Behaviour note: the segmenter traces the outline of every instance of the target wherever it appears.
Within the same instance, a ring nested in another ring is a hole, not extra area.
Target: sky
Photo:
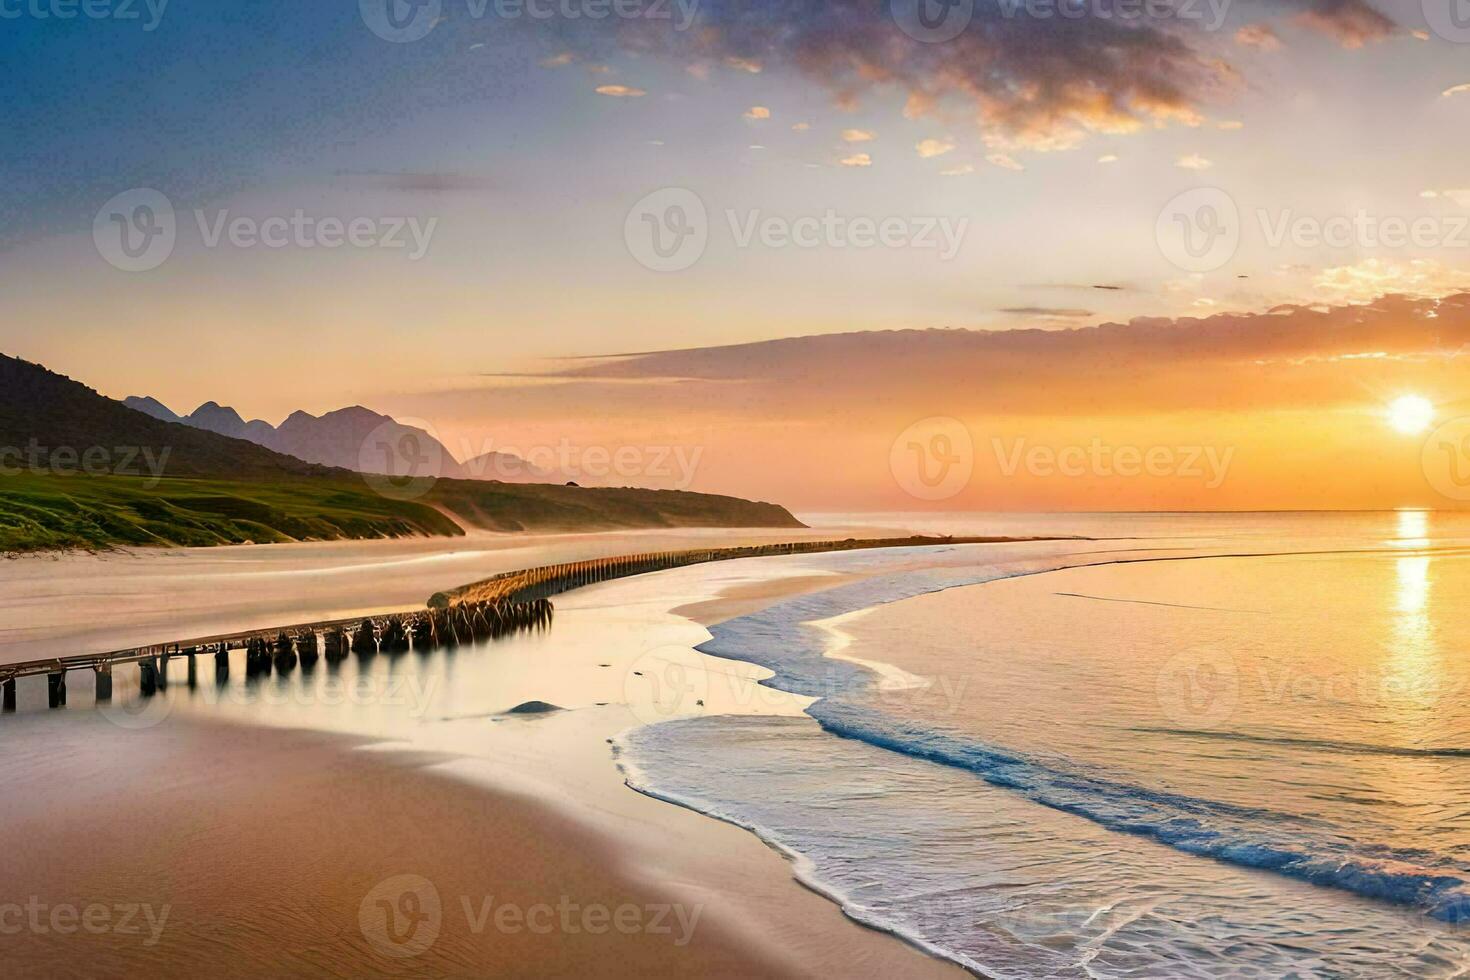
[[[992,0],[853,2],[650,0],[265,2],[0,0],[0,80],[8,94],[0,140],[0,350],[49,365],[112,396],[151,394],[183,413],[210,399],[268,421],[357,403],[425,424],[462,458],[484,448],[629,449],[627,482],[736,493],[811,508],[1185,509],[1464,505],[1435,486],[1457,445],[1461,371],[1458,291],[1470,287],[1470,31],[1450,0],[1211,2]],[[970,475],[958,489],[914,481],[927,452],[936,474],[958,440]],[[1422,397],[1434,411],[1419,427],[1394,426],[1389,404]],[[1155,451],[1156,475],[1119,476],[1112,454]],[[648,460],[677,449],[699,464],[669,473]],[[616,356],[669,350],[708,350],[694,361]],[[1036,447],[1082,463],[1058,474]]]

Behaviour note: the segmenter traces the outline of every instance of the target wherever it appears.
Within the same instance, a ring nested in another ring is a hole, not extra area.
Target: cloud
[[[1170,19],[1010,17],[1000,5],[976,3],[964,30],[942,44],[922,43],[898,29],[887,3],[869,0],[701,0],[694,29],[670,32],[666,25],[631,21],[601,25],[558,21],[551,28],[600,52],[613,42],[638,55],[666,55],[680,62],[722,63],[743,71],[780,70],[824,88],[838,105],[851,109],[871,94],[900,98],[907,118],[974,118],[982,135],[996,150],[1058,150],[1076,147],[1090,134],[1134,133],[1168,125],[1200,125],[1207,107],[1251,85],[1223,55],[1211,26]],[[1305,24],[1351,45],[1385,34],[1393,25],[1361,0],[1274,0],[1289,13],[1305,11]]]
[[[762,106],[751,106],[743,115],[745,119],[753,121],[770,119],[771,115],[769,108]]]
[[[1097,162],[1101,164],[1109,164],[1117,162],[1119,158],[1113,154],[1105,154],[1098,158]]]
[[[359,172],[339,171],[333,176],[349,185],[382,188],[397,192],[430,194],[483,192],[493,190],[500,186],[500,182],[487,176],[445,172]]]
[[[538,63],[542,68],[555,68],[564,66],[570,64],[574,59],[574,55],[569,52],[564,52],[541,59]]]
[[[857,153],[844,158],[839,161],[842,166],[849,167],[867,167],[871,165],[872,161],[870,155],[866,153]]]
[[[940,176],[960,176],[972,174],[974,171],[974,165],[966,163],[940,171]]]
[[[1199,171],[1209,169],[1213,166],[1213,162],[1197,154],[1190,154],[1180,157],[1176,162],[1176,166],[1185,169]]]
[[[850,143],[870,141],[875,139],[875,134],[867,130],[852,128],[842,130],[841,138],[846,142]]]
[[[643,89],[616,84],[598,86],[595,90],[597,94],[614,97],[644,97],[647,93]]]
[[[1396,23],[1362,0],[1317,0],[1295,18],[1298,23],[1335,39],[1345,48],[1358,49],[1371,42],[1388,38],[1394,31]]]
[[[1095,315],[1093,311],[1075,308],[1061,308],[1029,306],[1000,308],[999,312],[1015,315],[1048,317],[1049,318],[1086,318]]]
[[[1232,131],[1243,129],[1245,124],[1241,121],[1237,120],[1225,120],[1217,123],[1217,128],[1221,130]]]
[[[1270,52],[1279,50],[1282,46],[1282,41],[1274,29],[1267,25],[1256,23],[1243,26],[1237,30],[1234,36],[1235,42],[1240,45]]]
[[[1314,287],[1321,293],[1337,301],[1365,303],[1387,294],[1421,297],[1438,297],[1459,289],[1470,288],[1470,273],[1448,268],[1435,261],[1422,259],[1399,261],[1370,258],[1356,264],[1324,269],[1315,278]]]
[[[1463,83],[1451,87],[1443,91],[1442,95],[1445,97],[1451,97],[1458,94],[1466,93],[1470,93],[1470,83]]]
[[[1022,171],[1025,169],[1023,165],[1005,153],[993,153],[985,157],[987,161],[995,166],[1016,171]]]
[[[806,122],[798,122],[791,126],[791,131],[803,132],[810,129],[810,124]]]
[[[927,138],[916,144],[917,153],[922,158],[930,158],[942,155],[953,150],[956,145],[952,142],[931,138]]]

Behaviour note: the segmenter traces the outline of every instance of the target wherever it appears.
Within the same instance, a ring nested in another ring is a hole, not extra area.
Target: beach
[[[825,898],[795,881],[790,859],[739,828],[628,789],[611,743],[622,731],[683,712],[640,681],[686,666],[740,679],[724,690],[705,690],[701,710],[798,718],[809,700],[755,687],[764,669],[714,660],[692,651],[709,633],[674,609],[703,608],[706,620],[836,581],[837,576],[776,559],[748,559],[595,586],[558,598],[558,620],[551,633],[458,652],[459,683],[396,684],[383,657],[345,697],[294,678],[275,693],[187,692],[176,687],[141,713],[90,711],[78,695],[66,711],[4,718],[10,753],[0,811],[0,846],[9,856],[6,900],[36,905],[44,927],[0,935],[0,946],[25,976],[258,974],[331,976],[616,975],[960,975],[960,970],[891,936],[856,924]],[[391,909],[436,907],[434,939],[411,955],[384,938],[387,918],[365,923],[384,900]],[[93,908],[139,907],[129,930],[66,931],[72,909]],[[614,537],[556,542],[531,563],[627,546]],[[531,700],[566,709],[518,716],[504,712]],[[250,601],[262,615],[284,599],[259,589]],[[471,655],[494,661],[488,673],[461,671]],[[527,565],[520,548],[482,560]],[[435,570],[411,573],[412,588],[441,580]],[[356,600],[353,586],[312,603]],[[385,560],[433,565],[427,552]],[[200,581],[196,601],[203,617],[210,588]],[[143,556],[163,566],[177,555]]]

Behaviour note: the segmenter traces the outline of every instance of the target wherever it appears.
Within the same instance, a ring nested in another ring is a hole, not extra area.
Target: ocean
[[[949,515],[932,523],[954,533],[1081,534],[1095,540],[818,556],[802,562],[850,576],[841,583],[716,625],[702,651],[772,669],[769,686],[815,697],[804,718],[686,717],[628,731],[620,741],[621,762],[636,788],[747,827],[792,856],[803,882],[837,900],[849,915],[986,975],[1001,977],[1314,977],[1459,976],[1470,967],[1470,856],[1470,517],[1409,511],[1359,514]]]

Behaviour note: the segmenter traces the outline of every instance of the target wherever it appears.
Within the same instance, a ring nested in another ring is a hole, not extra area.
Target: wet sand
[[[708,633],[673,611],[732,593],[743,604],[829,584],[833,580],[789,559],[755,559],[684,569],[590,587],[558,600],[558,624],[538,657],[509,646],[478,655],[498,657],[489,696],[464,716],[437,709],[412,724],[371,735],[349,731],[360,719],[325,715],[317,704],[264,713],[240,705],[179,706],[154,727],[122,731],[91,711],[6,718],[8,753],[1,770],[0,850],[7,855],[6,901],[85,906],[90,904],[172,906],[156,947],[145,947],[147,918],[140,934],[0,933],[8,975],[550,976],[583,973],[595,976],[961,976],[959,969],[846,919],[834,904],[797,884],[786,859],[740,829],[633,792],[623,784],[608,742],[623,729],[669,717],[641,681],[664,665],[686,659],[730,683],[704,692],[702,711],[798,714],[805,701],[761,687],[759,699],[746,701],[763,669],[704,657],[690,648]],[[400,932],[417,941],[408,913],[427,909],[423,880],[439,898],[438,936],[416,956],[395,956],[384,907],[401,910]],[[565,928],[557,905],[623,911],[626,933]],[[552,915],[552,932],[510,931],[480,917],[504,905],[543,924]],[[503,710],[534,697],[572,710],[508,718]],[[678,908],[694,930],[681,946]],[[650,906],[670,906],[654,933]]]
[[[0,663],[92,653],[234,631],[421,608],[430,595],[512,569],[641,551],[892,534],[892,529],[830,526],[805,529],[692,529],[547,535],[476,533],[462,539],[412,539],[281,544],[189,549],[139,549],[117,552],[28,555],[0,559]]]

